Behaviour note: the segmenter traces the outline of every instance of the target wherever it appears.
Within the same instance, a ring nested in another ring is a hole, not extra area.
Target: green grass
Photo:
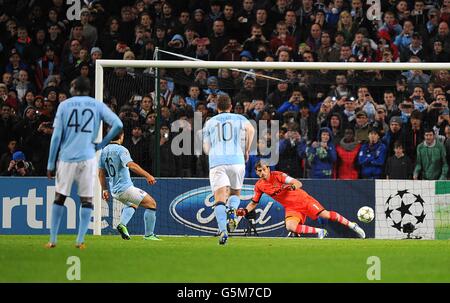
[[[69,267],[66,263],[69,256],[78,256],[81,261],[81,282],[367,282],[366,273],[369,267],[366,263],[369,256],[378,256],[381,261],[381,282],[450,282],[450,240],[419,241],[411,240],[308,239],[288,238],[230,238],[226,246],[219,246],[216,237],[162,237],[163,241],[144,241],[140,236],[135,236],[129,241],[124,241],[118,236],[87,237],[87,249],[82,251],[74,249],[75,236],[60,236],[57,249],[43,249],[49,236],[2,236],[0,238],[0,282],[67,282],[66,273]]]

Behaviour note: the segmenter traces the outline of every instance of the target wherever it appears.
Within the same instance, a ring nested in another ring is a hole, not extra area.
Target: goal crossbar
[[[393,63],[383,62],[304,62],[266,62],[244,61],[212,61],[162,60],[107,60],[101,59],[96,61],[96,66],[107,67],[115,67],[168,68],[208,68],[215,69],[224,68],[229,69],[233,68],[248,69],[272,69],[283,70],[287,69],[318,70],[322,69],[331,70],[411,70],[415,69],[428,70],[450,70],[450,63],[446,62],[440,63],[421,62],[417,63],[407,62],[397,62]]]

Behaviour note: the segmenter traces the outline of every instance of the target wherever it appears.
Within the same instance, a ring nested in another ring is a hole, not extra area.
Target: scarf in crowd
[[[342,140],[341,138],[340,145],[343,149],[347,151],[350,151],[354,150],[358,143],[357,141],[347,142],[344,141],[344,137]]]

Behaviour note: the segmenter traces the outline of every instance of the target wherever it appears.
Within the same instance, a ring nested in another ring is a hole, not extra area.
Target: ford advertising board
[[[135,185],[151,194],[157,202],[157,214],[156,233],[162,235],[214,236],[217,232],[217,225],[212,207],[213,203],[213,198],[208,179],[158,179],[156,184],[152,186],[146,184],[145,179],[135,178]],[[51,220],[51,205],[54,199],[54,181],[46,178],[15,178],[13,183],[10,178],[0,178],[0,220],[0,234],[48,234]],[[328,209],[333,209],[351,220],[356,220],[357,209],[365,205],[375,208],[375,183],[371,180],[344,181],[330,180],[302,180],[305,190],[318,200]],[[288,233],[284,227],[284,207],[264,194],[257,208],[254,220],[254,226],[258,235],[266,237],[285,237]],[[66,200],[66,210],[60,230],[64,234],[77,234],[78,216],[79,200],[76,194],[76,186],[74,186],[71,196]],[[108,234],[117,235],[115,228],[119,221],[121,210],[124,206],[120,203],[102,202],[102,234]],[[323,220],[312,221],[308,219],[306,224],[313,226],[324,227],[328,229],[330,237],[354,237],[354,233],[334,223]],[[143,209],[138,209],[128,225],[130,233],[135,236],[144,234]],[[247,179],[242,191],[240,207],[244,207],[252,199],[255,179]],[[235,235],[245,235],[250,222],[245,218],[241,218]],[[368,237],[374,237],[374,223],[362,225]]]

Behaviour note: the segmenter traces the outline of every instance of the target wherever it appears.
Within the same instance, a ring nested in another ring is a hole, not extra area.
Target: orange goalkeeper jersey
[[[303,213],[309,213],[308,209],[312,206],[316,205],[316,209],[315,213],[323,209],[319,202],[302,189],[291,190],[286,183],[286,178],[290,177],[282,172],[276,171],[272,171],[269,179],[267,180],[261,179],[256,182],[254,189],[254,195],[252,199],[253,202],[258,203],[263,193],[267,194],[282,205],[283,205],[286,211],[299,211]]]

